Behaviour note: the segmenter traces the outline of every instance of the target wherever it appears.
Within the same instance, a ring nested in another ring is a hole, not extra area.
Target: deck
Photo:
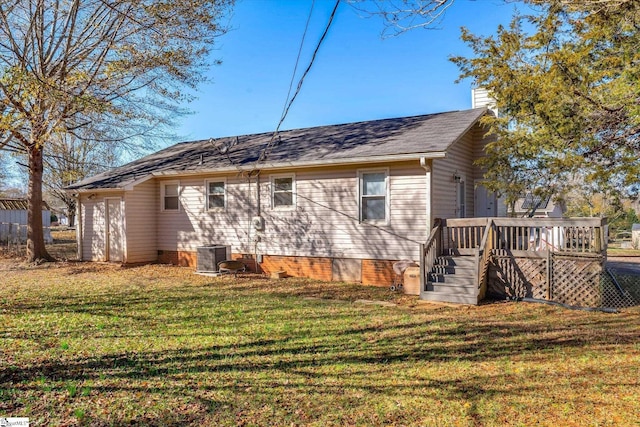
[[[530,298],[560,302],[564,304],[591,307],[600,307],[611,298],[603,288],[602,281],[606,260],[606,220],[599,218],[575,218],[567,219],[545,218],[472,218],[438,220],[426,243],[421,246],[421,298],[427,300],[477,304],[487,296],[499,298]]]

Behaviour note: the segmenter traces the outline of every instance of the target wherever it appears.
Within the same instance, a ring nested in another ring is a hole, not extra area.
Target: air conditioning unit
[[[218,263],[226,260],[229,247],[227,246],[216,245],[216,246],[197,247],[197,259],[196,272],[216,272],[218,269]]]

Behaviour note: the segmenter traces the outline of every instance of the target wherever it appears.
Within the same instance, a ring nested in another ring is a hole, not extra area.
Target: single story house
[[[565,202],[561,199],[555,199],[551,196],[538,196],[531,192],[527,192],[524,196],[519,198],[515,203],[513,207],[513,212],[510,212],[505,202],[499,198],[498,216],[528,217],[539,218],[562,218],[566,210]]]
[[[27,233],[27,215],[28,203],[27,199],[15,198],[0,198],[0,242],[5,242],[9,241],[22,243],[26,241]],[[44,230],[44,236],[45,242],[50,243],[52,239],[50,231],[51,221],[51,214],[50,207],[43,200],[42,209],[42,219]]]
[[[77,197],[79,259],[130,263],[161,262],[195,267],[199,247],[225,246],[227,258],[241,259],[249,268],[266,272],[283,271],[288,275],[310,277],[324,280],[355,281],[365,284],[389,285],[394,279],[392,264],[398,260],[419,260],[420,244],[426,241],[435,218],[485,217],[496,216],[497,201],[478,184],[483,172],[473,162],[482,155],[488,139],[480,120],[490,110],[483,107],[468,110],[281,131],[274,139],[272,132],[180,143],[68,187]]]

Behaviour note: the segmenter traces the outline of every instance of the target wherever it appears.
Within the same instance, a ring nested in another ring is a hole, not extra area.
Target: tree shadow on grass
[[[131,296],[118,293],[106,295],[90,304],[81,298],[62,298],[46,303],[26,304],[15,309],[24,311],[71,312],[102,316],[117,313],[126,298],[129,320],[140,323],[140,340],[202,336],[202,344],[194,342],[169,350],[123,351],[92,356],[70,355],[65,358],[37,359],[23,366],[0,365],[0,386],[38,391],[37,382],[44,380],[53,383],[54,391],[69,383],[92,383],[94,393],[104,396],[125,393],[187,398],[197,403],[193,413],[163,412],[151,418],[131,418],[123,422],[151,425],[190,424],[222,404],[235,409],[234,395],[241,401],[252,399],[266,405],[275,402],[283,392],[295,401],[306,395],[326,396],[331,399],[344,395],[346,390],[358,391],[339,399],[361,405],[354,396],[359,393],[380,398],[430,392],[445,399],[472,401],[466,413],[472,420],[481,417],[477,404],[480,398],[486,399],[506,391],[505,383],[525,383],[527,375],[546,375],[543,371],[535,372],[535,363],[553,360],[557,355],[637,344],[640,340],[637,316],[626,314],[613,315],[567,312],[565,324],[544,321],[544,313],[556,313],[558,309],[546,307],[502,317],[497,313],[483,315],[482,309],[468,312],[454,308],[435,313],[405,313],[346,304],[289,306],[280,298],[234,307],[221,317],[229,322],[227,331],[237,329],[236,335],[211,345],[206,333],[174,332],[169,328],[162,331],[145,329],[154,316],[144,311],[148,304],[171,307],[180,312],[180,306],[189,306],[191,311],[181,314],[192,323],[220,321],[198,313],[196,309],[218,301],[222,296],[206,294],[204,286],[161,297],[157,294]],[[493,372],[473,372],[462,377],[434,376],[432,368],[420,372],[420,367],[448,366],[502,361],[513,359],[531,361],[533,368],[527,373]],[[517,396],[544,392],[544,383],[534,382],[509,392]],[[274,333],[252,330],[250,323],[273,325]],[[109,424],[96,416],[85,419],[92,425]],[[7,405],[10,412],[20,409],[18,401],[12,399]],[[285,330],[282,322],[301,326]],[[411,368],[412,374],[404,374],[399,370]],[[189,385],[196,379],[202,383],[196,387]],[[47,338],[47,331],[40,331],[41,338]],[[85,330],[85,336],[92,339],[90,331]],[[234,294],[226,296],[231,300],[238,297]],[[120,338],[107,333],[106,338]],[[81,337],[83,329],[74,331]],[[595,372],[600,379],[606,374]]]
[[[0,367],[0,382],[27,382],[42,375],[64,381],[96,378],[107,371],[112,378],[149,378],[182,372],[241,372],[273,369],[286,370],[337,364],[369,364],[411,361],[444,362],[478,362],[525,355],[529,353],[551,353],[587,347],[633,344],[640,342],[640,329],[631,325],[637,320],[624,315],[607,318],[588,319],[565,326],[559,325],[551,329],[547,324],[517,324],[493,320],[485,324],[465,322],[442,324],[432,327],[421,319],[390,322],[381,325],[345,328],[322,328],[323,334],[309,336],[306,332],[298,336],[294,330],[287,337],[266,338],[238,337],[237,341],[229,344],[146,352],[125,352],[94,357],[79,357],[74,359],[44,361],[19,369],[7,366]],[[332,316],[328,314],[325,319],[318,318],[319,322],[330,321]],[[594,336],[594,331],[609,331]]]

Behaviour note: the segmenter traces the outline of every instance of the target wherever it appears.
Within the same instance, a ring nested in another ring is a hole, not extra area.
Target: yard
[[[531,425],[637,425],[640,420],[640,319],[637,309],[617,314],[572,311],[552,306],[502,302],[473,307],[419,304],[414,297],[404,297],[384,289],[290,279],[276,281],[252,276],[213,278],[194,275],[191,269],[158,265],[127,268],[104,264],[78,263],[26,266],[7,259],[0,261],[0,416],[29,417],[32,425]],[[360,299],[398,302],[392,307],[355,303]]]

